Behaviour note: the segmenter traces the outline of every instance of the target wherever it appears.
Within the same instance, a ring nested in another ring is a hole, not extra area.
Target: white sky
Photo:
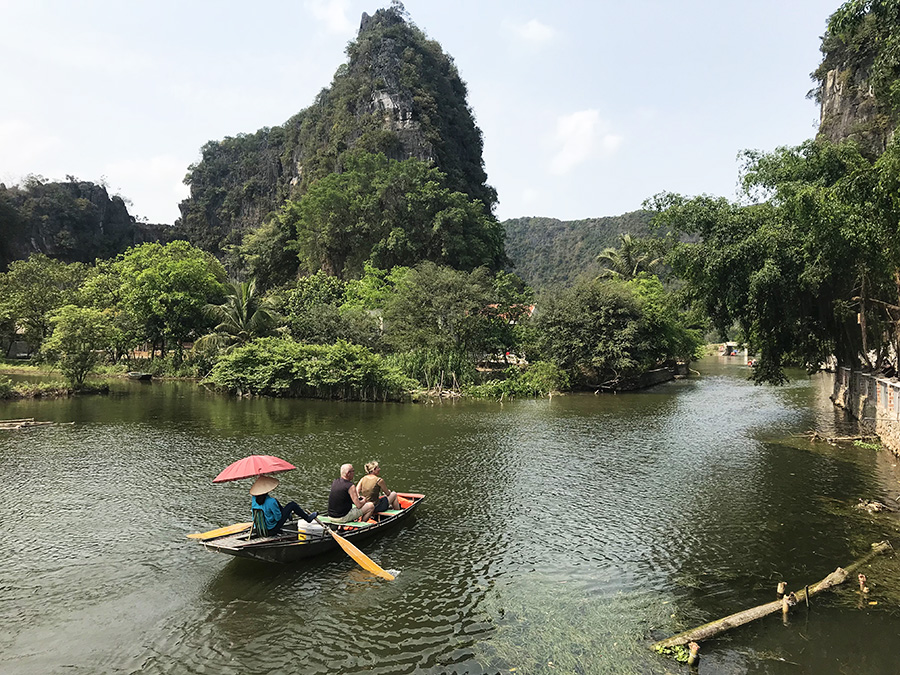
[[[815,135],[819,108],[804,96],[813,85],[808,75],[820,64],[819,43],[827,20],[842,0],[615,0],[536,1],[520,0],[406,0],[411,19],[452,56],[469,88],[469,101],[484,136],[484,158],[489,181],[499,192],[498,217],[549,216],[566,220],[614,215],[639,208],[643,200],[661,191],[734,197],[740,150],[795,145]],[[389,5],[389,0],[295,0],[291,1],[173,0],[0,0],[0,180],[10,186],[32,172],[59,181],[69,174],[95,182],[105,180],[112,192],[132,201],[131,214],[154,222],[173,223],[187,190],[181,181],[205,142],[280,124],[310,104],[345,59],[345,45],[356,36],[361,14]]]

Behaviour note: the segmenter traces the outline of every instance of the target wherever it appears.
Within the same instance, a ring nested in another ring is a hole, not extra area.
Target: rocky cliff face
[[[63,182],[46,182],[39,179],[30,179],[22,185],[9,188],[0,183],[0,271],[5,271],[11,261],[27,258],[33,253],[39,253],[68,262],[92,262],[97,258],[113,257],[132,245],[150,240],[165,239],[170,232],[163,227],[136,223],[121,197],[109,196],[105,187],[93,183],[74,180]]]
[[[895,3],[847,1],[829,17],[826,34],[822,37],[822,62],[812,76],[818,85],[810,94],[821,104],[820,136],[835,142],[851,139],[857,143],[862,153],[872,158],[879,156],[886,148],[900,119],[900,11]]]
[[[845,64],[843,68],[834,68],[826,71],[821,85],[820,101],[821,105],[819,134],[834,142],[851,139],[857,142],[865,155],[877,156],[884,152],[893,134],[894,121],[886,108],[880,104],[869,81],[867,69]]]
[[[344,154],[355,149],[384,153],[388,158],[400,160],[412,157],[431,162],[448,176],[448,187],[482,201],[489,212],[496,202],[496,193],[486,182],[482,156],[482,138],[466,100],[467,90],[450,57],[403,17],[399,9],[381,9],[371,16],[363,13],[358,38],[347,47],[348,61],[338,68],[330,86],[322,90],[312,105],[280,126],[208,143],[202,150],[202,159],[189,171],[190,197],[180,205],[182,216],[179,222],[192,242],[217,254],[240,241],[247,231],[258,227],[288,199],[300,197],[312,181],[342,169]]]

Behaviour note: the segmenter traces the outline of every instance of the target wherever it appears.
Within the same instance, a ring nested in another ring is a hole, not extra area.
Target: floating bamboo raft
[[[65,424],[74,424],[74,422],[62,423],[47,421],[37,421],[33,418],[20,418],[22,419],[0,420],[0,430],[17,430],[26,428]]]

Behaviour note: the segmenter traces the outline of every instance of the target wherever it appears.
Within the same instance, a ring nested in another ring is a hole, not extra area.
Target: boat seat
[[[399,514],[403,512],[402,508],[395,510],[387,510],[380,512],[375,515],[386,516],[394,516]]]
[[[317,517],[321,522],[332,525],[341,527],[362,528],[368,527],[372,525],[372,523],[357,521],[352,521],[343,523],[339,522],[339,519],[321,515]]]

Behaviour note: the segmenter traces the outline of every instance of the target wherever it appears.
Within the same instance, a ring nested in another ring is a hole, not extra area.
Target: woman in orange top
[[[400,508],[397,493],[388,490],[384,479],[380,477],[380,464],[374,460],[365,464],[366,474],[358,483],[357,490],[362,499],[375,505],[374,513],[379,513],[387,510]]]

